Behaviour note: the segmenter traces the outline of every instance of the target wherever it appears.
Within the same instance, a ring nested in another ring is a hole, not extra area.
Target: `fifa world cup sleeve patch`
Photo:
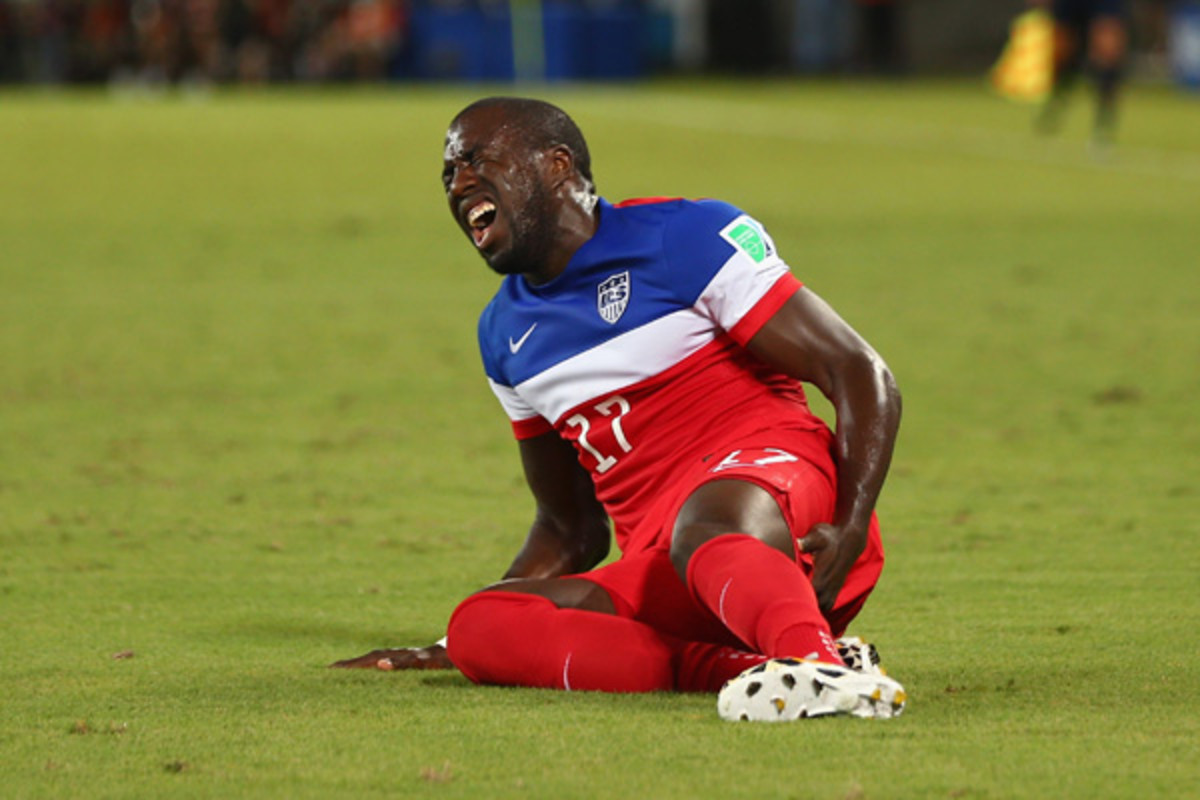
[[[748,215],[742,214],[727,225],[720,231],[720,236],[748,256],[756,263],[761,264],[767,259],[776,255],[774,243],[761,225]]]
[[[722,242],[722,250],[728,255],[697,298],[696,309],[714,321],[738,342],[743,345],[799,287],[799,282],[791,276],[787,265],[779,256],[773,242],[761,224],[746,214],[739,213],[718,230],[716,239]]]

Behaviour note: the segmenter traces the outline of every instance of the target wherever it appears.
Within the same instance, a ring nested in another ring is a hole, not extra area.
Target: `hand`
[[[820,610],[826,614],[833,609],[838,595],[852,566],[864,550],[867,536],[866,531],[860,532],[825,523],[821,523],[814,526],[799,542],[800,551],[811,555],[813,559],[812,584],[816,593]]]
[[[385,671],[404,670],[455,669],[447,654],[445,647],[439,643],[421,648],[379,649],[358,657],[335,662],[329,667],[348,669],[377,669]]]

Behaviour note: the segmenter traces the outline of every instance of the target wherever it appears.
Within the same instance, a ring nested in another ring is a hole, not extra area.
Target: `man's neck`
[[[524,273],[525,278],[532,286],[540,286],[559,276],[566,268],[574,254],[588,241],[594,236],[599,224],[599,206],[597,197],[590,193],[579,193],[573,195],[562,207],[563,212],[557,219],[555,241],[546,261],[544,269],[534,270]]]

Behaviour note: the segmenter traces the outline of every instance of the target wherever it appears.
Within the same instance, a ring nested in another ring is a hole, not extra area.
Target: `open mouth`
[[[484,244],[491,226],[496,218],[497,209],[494,203],[485,200],[469,210],[466,216],[467,225],[476,246],[480,247]]]

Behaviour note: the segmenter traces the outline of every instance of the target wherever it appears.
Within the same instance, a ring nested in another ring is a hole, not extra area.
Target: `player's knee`
[[[488,670],[488,657],[497,645],[494,641],[497,628],[494,611],[498,601],[494,592],[482,592],[469,597],[458,605],[451,617],[447,627],[447,653],[453,663],[463,674],[476,683],[486,682]]]
[[[728,531],[726,530],[693,525],[689,526],[677,527],[673,534],[669,553],[673,568],[686,585],[689,565],[693,556],[707,542]]]
[[[672,534],[670,556],[676,571],[686,583],[689,565],[695,553],[709,541],[728,534],[745,534],[790,555],[793,546],[792,535],[778,500],[772,493],[759,484],[739,478],[706,482],[694,491],[683,504],[677,516]]]
[[[475,594],[462,601],[452,614],[447,629],[447,652],[455,667],[475,683],[508,685],[517,681],[513,675],[521,671],[522,665],[511,663],[527,650],[520,638],[539,611],[553,611],[555,607],[548,599],[530,595],[498,591],[483,591]]]

